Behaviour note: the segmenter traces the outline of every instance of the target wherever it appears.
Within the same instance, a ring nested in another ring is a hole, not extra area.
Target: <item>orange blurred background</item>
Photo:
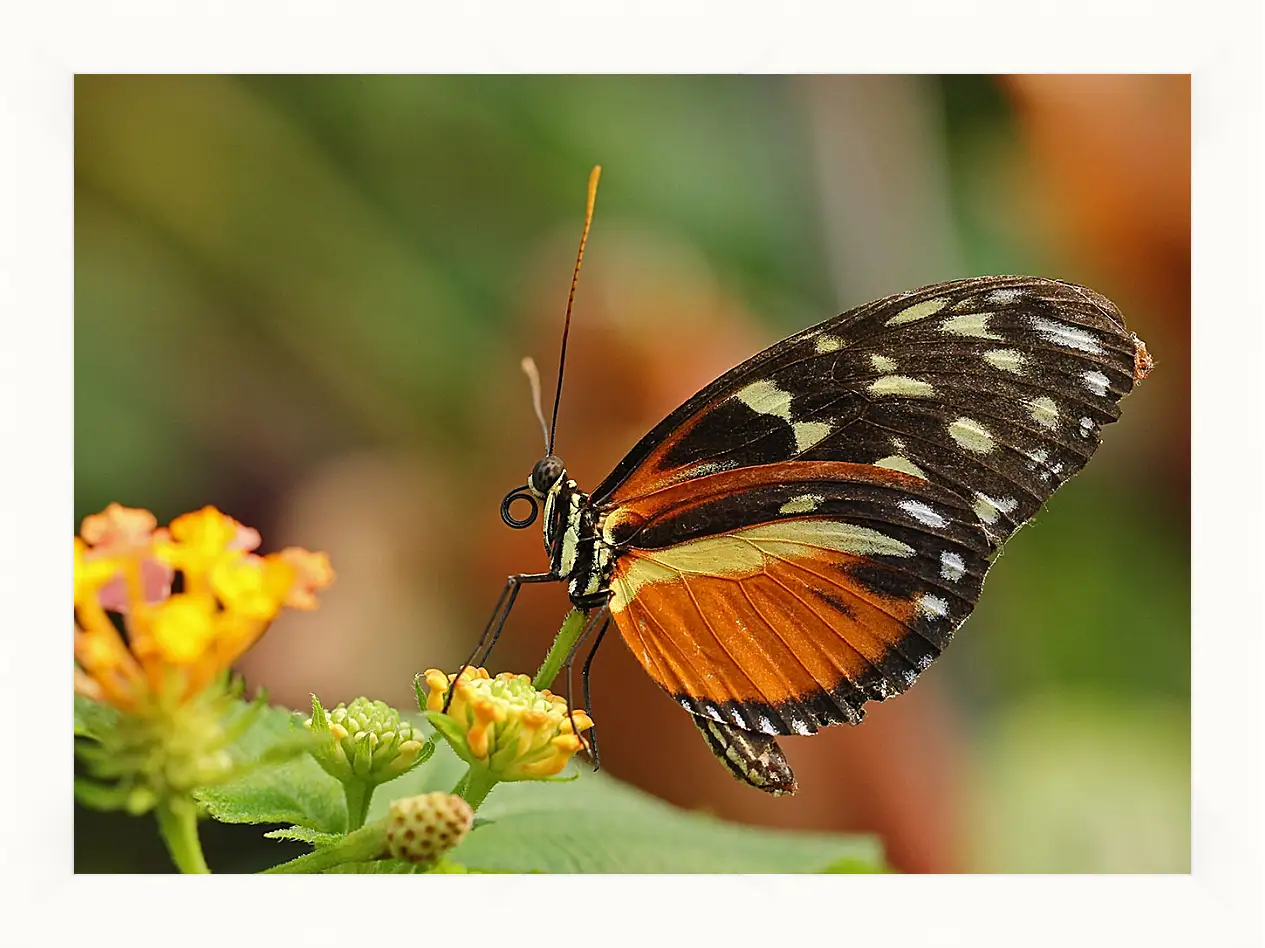
[[[605,769],[670,801],[754,824],[877,833],[901,871],[1189,871],[1189,567],[1190,89],[1189,76],[833,77],[79,77],[76,81],[76,522],[113,500],[155,510],[161,521],[209,502],[259,529],[272,549],[292,543],[329,551],[339,577],[317,613],[281,619],[240,668],[277,703],[304,708],[312,691],[328,706],[364,694],[410,708],[414,672],[461,664],[508,574],[546,569],[539,531],[505,529],[497,505],[543,452],[518,360],[527,353],[539,362],[548,400],[589,167],[605,168],[575,311],[556,447],[582,488],[591,490],[649,427],[713,377],[784,335],[870,299],[933,282],[984,273],[1031,273],[1083,282],[1115,300],[1157,360],[1156,372],[1125,403],[1096,460],[1008,545],[955,644],[907,696],[870,708],[865,724],[783,742],[802,789],[794,798],[770,798],[734,781],[612,632],[594,664],[593,701]],[[561,586],[525,587],[490,669],[533,672],[569,606]],[[117,868],[123,822],[77,810],[76,868]],[[218,858],[251,865],[253,836],[228,837]],[[163,856],[137,852],[132,870],[161,870]]]

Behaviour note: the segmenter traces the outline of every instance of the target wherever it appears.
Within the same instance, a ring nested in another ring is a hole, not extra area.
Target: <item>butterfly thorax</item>
[[[603,542],[597,528],[597,516],[589,498],[568,475],[560,459],[551,455],[538,462],[528,480],[528,488],[543,500],[543,537],[545,549],[550,557],[550,574],[568,582],[568,592],[574,606],[585,610],[600,607],[609,599],[610,579],[614,564],[613,550]]]

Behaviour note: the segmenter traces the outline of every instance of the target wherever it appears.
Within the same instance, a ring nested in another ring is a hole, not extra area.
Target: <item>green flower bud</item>
[[[381,784],[402,775],[426,759],[428,746],[411,724],[401,719],[398,712],[383,702],[361,697],[326,712],[315,695],[312,695],[312,716],[305,721],[305,726],[321,739],[311,752],[323,769],[342,782],[358,781],[372,785]]]
[[[467,835],[473,823],[474,814],[468,803],[460,797],[443,792],[434,792],[391,802],[387,822],[387,845],[390,855],[395,858],[424,865],[433,864],[454,847]]]

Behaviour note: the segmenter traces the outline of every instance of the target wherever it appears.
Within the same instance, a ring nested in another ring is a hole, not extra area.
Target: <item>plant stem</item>
[[[566,658],[575,644],[584,628],[586,616],[584,612],[574,608],[566,617],[544,661],[540,667],[533,681],[533,686],[538,690],[548,688],[557,676]]]
[[[365,823],[374,787],[357,778],[343,784],[347,809],[348,823],[348,833],[360,829]]]
[[[210,872],[203,855],[197,828],[197,806],[190,798],[182,796],[171,796],[160,801],[155,811],[160,833],[175,865],[181,873],[206,874]]]
[[[454,788],[454,793],[461,796],[468,803],[472,810],[476,811],[499,781],[496,777],[483,768],[472,768],[458,785],[460,793]]]

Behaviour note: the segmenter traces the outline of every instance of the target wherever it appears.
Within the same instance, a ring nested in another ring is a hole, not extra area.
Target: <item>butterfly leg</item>
[[[592,713],[588,688],[589,672],[592,658],[611,621],[610,610],[604,603],[596,612],[586,613],[586,620],[584,628],[568,652],[563,664],[565,670],[566,696],[573,732],[579,734],[575,729],[572,681],[572,671],[575,657],[580,649],[596,631],[596,636],[582,670],[582,686],[584,693],[585,711],[592,721]],[[594,772],[600,767],[597,746],[596,725],[594,725],[583,740],[594,762]]]
[[[738,779],[751,786],[774,795],[793,794],[798,789],[795,777],[780,747],[773,736],[739,729],[703,716],[691,715],[692,719],[715,757]]]
[[[495,607],[474,650],[462,665],[457,674],[458,681],[468,667],[486,662],[503,629],[522,583],[540,583],[559,580],[561,578],[551,573],[540,574],[517,574],[509,576]],[[443,712],[447,713],[454,691],[450,688],[443,707]]]
[[[600,628],[583,665],[581,674],[583,695],[586,712],[592,721],[592,714],[590,684],[590,673],[593,660],[604,636],[612,621],[608,610],[606,610],[606,617]],[[595,773],[600,767],[600,758],[597,741],[596,724],[590,731],[591,752]]]

